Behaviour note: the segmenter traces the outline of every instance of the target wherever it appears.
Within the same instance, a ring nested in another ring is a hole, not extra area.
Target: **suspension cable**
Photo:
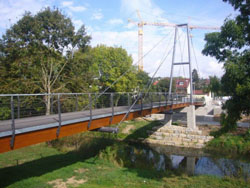
[[[144,99],[149,92],[151,86],[153,82],[155,76],[159,70],[160,68],[163,64],[170,53],[172,51],[173,47],[172,47],[164,58],[164,55],[163,57],[160,64],[154,73],[152,77],[150,82],[149,83],[149,84],[145,93],[146,93],[146,94],[143,99]],[[122,119],[117,126],[118,126],[123,122],[130,112],[134,106],[141,96],[139,95],[134,102],[130,107],[128,111],[123,117]]]
[[[100,93],[96,96],[95,101],[100,97],[109,89],[115,84],[133,68],[133,66],[132,66],[127,70],[114,81],[111,85],[106,88]],[[138,61],[134,64],[137,65],[140,61],[140,60],[145,57],[157,47],[162,41],[166,39],[168,35],[171,31],[167,34],[167,35],[162,38],[147,52],[143,55],[141,59],[138,59]],[[86,107],[85,105],[85,109],[84,107],[83,110],[87,109],[88,105]]]
[[[190,39],[191,43],[191,44],[193,51],[193,53],[194,55],[197,68],[198,74],[200,77],[200,73],[197,59],[194,47],[192,37],[190,37],[191,41]]]

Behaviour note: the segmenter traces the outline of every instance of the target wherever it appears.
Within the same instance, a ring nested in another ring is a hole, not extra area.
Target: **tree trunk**
[[[116,106],[117,108],[119,100],[120,99],[120,95],[115,99],[114,106]]]
[[[48,89],[48,95],[45,96],[46,110],[46,115],[50,115],[51,103],[51,94],[49,86]]]

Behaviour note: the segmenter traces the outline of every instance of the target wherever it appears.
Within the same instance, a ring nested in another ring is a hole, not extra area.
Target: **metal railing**
[[[160,105],[164,105],[164,103],[170,102],[174,104],[178,102],[183,102],[183,103],[191,101],[189,95],[184,95],[172,94],[168,99],[168,94],[164,92],[137,93],[127,92],[117,92],[115,93],[106,93],[98,97],[99,93],[67,93],[35,94],[0,94],[0,120],[5,120],[12,119],[12,115],[16,119],[28,117],[47,115],[62,113],[82,111],[85,110],[89,110],[105,108],[124,106],[130,106],[140,95],[140,98],[135,105],[142,104],[146,104],[157,103]],[[194,102],[202,102],[205,100],[196,98],[195,97]]]
[[[89,119],[88,128],[90,128],[93,117],[93,110],[110,108],[111,117],[110,122],[111,124],[115,113],[115,107],[120,107],[125,106],[129,107],[133,104],[137,111],[141,111],[146,108],[149,109],[165,106],[173,104],[190,102],[190,97],[186,95],[181,95],[173,94],[169,96],[167,93],[162,92],[140,93],[124,93],[120,92],[118,93],[107,93],[100,95],[97,93],[62,93],[40,94],[0,94],[0,122],[4,120],[11,120],[11,128],[12,132],[11,147],[13,147],[16,133],[15,123],[17,119],[38,116],[52,115],[56,115],[58,121],[57,136],[59,136],[62,123],[62,113],[81,112],[79,111],[87,112]],[[202,102],[202,99],[194,99],[195,102]]]

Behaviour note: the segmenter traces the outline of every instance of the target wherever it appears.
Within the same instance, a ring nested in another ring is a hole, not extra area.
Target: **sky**
[[[141,19],[146,22],[172,23],[176,24],[189,23],[190,25],[210,27],[220,27],[227,17],[233,17],[237,14],[233,9],[231,5],[220,0],[124,0],[51,0],[0,0],[0,35],[3,35],[7,29],[21,18],[25,11],[30,11],[33,15],[43,8],[50,6],[59,8],[67,17],[71,18],[76,31],[84,24],[88,34],[92,36],[91,45],[92,47],[102,44],[109,46],[113,46],[121,47],[127,50],[128,54],[132,56],[135,65],[138,65],[138,28],[136,24]],[[144,35],[143,43],[144,61],[144,71],[148,72],[151,76],[156,73],[156,76],[166,77],[170,75],[170,71],[172,59],[172,52],[174,41],[174,28],[170,27],[154,26],[147,25],[143,27]],[[197,69],[200,77],[219,76],[223,76],[223,64],[217,62],[217,60],[211,57],[203,56],[201,52],[204,47],[205,43],[204,39],[205,33],[214,32],[214,30],[194,29],[190,31],[193,40],[190,44],[192,69]],[[175,62],[182,62],[188,60],[187,51],[187,36],[185,30],[180,28],[178,32],[176,45]],[[181,76],[188,77],[188,65],[174,66],[174,76]],[[141,18],[138,17],[136,10],[139,10]],[[134,23],[128,22],[128,19],[132,20]],[[156,70],[160,66],[159,71]]]

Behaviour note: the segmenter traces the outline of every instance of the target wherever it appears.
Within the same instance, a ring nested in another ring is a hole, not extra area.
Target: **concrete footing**
[[[168,126],[172,126],[172,114],[165,114],[164,121],[165,125]]]
[[[190,105],[188,108],[187,113],[187,128],[191,130],[195,130],[197,129],[196,124],[195,110],[195,106],[194,105]]]
[[[187,127],[177,126],[172,125],[172,121],[173,117],[172,113],[166,113],[164,119],[164,124],[166,124],[162,127],[159,127],[151,131],[149,131],[150,137],[145,140],[145,142],[155,144],[168,145],[182,147],[196,148],[200,148],[204,147],[206,143],[212,139],[213,139],[213,137],[208,135],[204,135],[201,130],[198,129],[196,125],[195,107],[194,105],[190,105],[187,109]]]

